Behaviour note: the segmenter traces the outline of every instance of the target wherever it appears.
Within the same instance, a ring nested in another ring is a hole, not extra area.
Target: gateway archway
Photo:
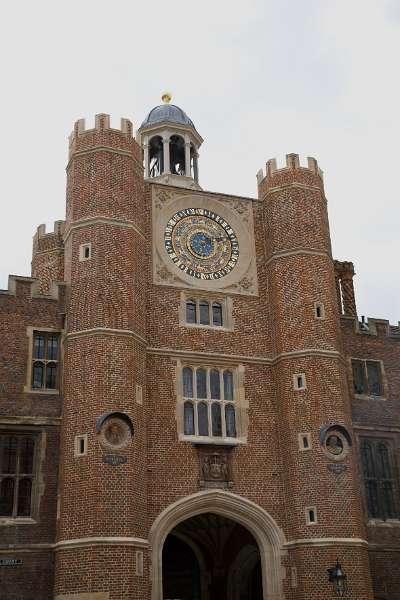
[[[164,600],[169,597],[181,598],[177,595],[167,596],[163,590],[163,571],[167,593],[178,591],[188,594],[187,590],[174,588],[172,583],[176,574],[172,573],[173,553],[185,554],[185,543],[187,548],[185,565],[186,579],[190,579],[191,593],[197,594],[199,600],[214,600],[212,594],[219,600],[243,600],[234,590],[236,581],[245,581],[244,589],[239,589],[245,600],[252,589],[257,595],[256,600],[283,600],[282,583],[283,571],[281,562],[285,540],[283,533],[269,514],[253,502],[224,490],[206,490],[180,500],[166,508],[154,522],[150,532],[150,541],[152,552],[152,600]],[[214,532],[219,529],[229,529],[233,542],[237,536],[236,554],[232,551],[221,566],[230,584],[225,586],[224,596],[216,596],[219,584],[215,569],[214,558],[210,560],[203,548],[204,544],[200,543],[193,531],[201,522],[204,526],[206,520],[212,521]],[[210,562],[213,563],[210,582]],[[241,533],[243,537],[241,543],[238,542]],[[163,569],[163,557],[166,561]],[[172,552],[167,558],[167,551]],[[200,521],[195,519],[201,517]]]
[[[205,513],[180,522],[168,535],[164,543],[162,560],[163,568],[163,599],[196,600],[263,600],[261,565],[261,558],[257,543],[252,534],[239,523],[217,514]]]

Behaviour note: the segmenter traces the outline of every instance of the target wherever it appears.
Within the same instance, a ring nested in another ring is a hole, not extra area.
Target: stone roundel
[[[120,417],[108,417],[103,423],[100,430],[100,442],[103,447],[113,450],[118,450],[127,446],[131,439],[132,435],[131,428],[128,422]]]

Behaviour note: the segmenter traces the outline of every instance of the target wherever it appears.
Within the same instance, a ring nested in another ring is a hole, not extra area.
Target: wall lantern
[[[328,574],[329,578],[329,582],[332,583],[334,591],[337,596],[342,598],[346,595],[348,590],[347,577],[344,573],[338,559],[337,559],[335,567],[327,569]]]

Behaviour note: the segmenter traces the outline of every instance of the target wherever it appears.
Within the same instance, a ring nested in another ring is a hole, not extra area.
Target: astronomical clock
[[[252,200],[239,198],[235,199],[222,197],[217,194],[210,194],[166,189],[162,186],[153,186],[154,283],[180,287],[193,287],[201,289],[225,291],[231,293],[257,295],[257,283],[255,259]]]

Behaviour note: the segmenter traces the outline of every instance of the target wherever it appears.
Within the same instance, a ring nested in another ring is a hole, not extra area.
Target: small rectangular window
[[[209,325],[210,323],[210,318],[209,309],[210,311],[209,303],[205,301],[201,301],[199,306],[200,308],[200,324],[203,325]]]
[[[300,433],[298,434],[299,448],[301,450],[307,450],[311,449],[311,434],[309,433]]]
[[[86,261],[91,259],[91,243],[84,243],[86,244],[81,244],[79,247],[79,261]]]
[[[314,305],[315,313],[315,318],[320,319],[325,319],[325,313],[324,304],[320,302],[316,302]]]
[[[297,390],[302,390],[306,388],[306,381],[305,374],[303,373],[301,374],[297,374],[293,375],[293,381],[294,389]]]
[[[317,512],[316,507],[312,506],[314,507],[307,507],[306,510],[306,524],[308,525],[312,525],[317,523]]]
[[[87,454],[88,438],[87,434],[82,434],[84,435],[77,435],[75,438],[75,456],[84,456]]]

